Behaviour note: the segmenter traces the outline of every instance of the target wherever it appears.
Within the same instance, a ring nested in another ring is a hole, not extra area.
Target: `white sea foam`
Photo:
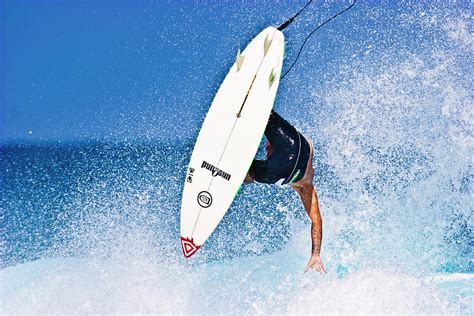
[[[191,269],[184,264],[160,264],[151,262],[146,258],[139,260],[115,260],[60,259],[42,260],[4,269],[0,272],[2,313],[10,315],[27,314],[87,314],[91,313],[108,314],[131,313],[150,314],[272,314],[279,313],[288,314],[399,315],[468,314],[473,311],[472,275],[458,273],[446,289],[446,275],[435,274],[422,278],[392,266],[385,268],[363,267],[343,278],[338,277],[329,260],[327,274],[319,275],[313,271],[304,274],[302,270],[306,261],[308,242],[300,249],[293,242],[280,252],[270,255],[243,260],[235,259],[217,263],[205,264]],[[301,239],[309,239],[309,234],[306,228],[301,234]]]

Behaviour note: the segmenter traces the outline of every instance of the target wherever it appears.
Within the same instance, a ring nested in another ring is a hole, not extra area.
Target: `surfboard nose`
[[[182,249],[184,256],[187,258],[191,257],[200,247],[194,243],[193,239],[185,238],[186,237],[181,237],[181,241]]]

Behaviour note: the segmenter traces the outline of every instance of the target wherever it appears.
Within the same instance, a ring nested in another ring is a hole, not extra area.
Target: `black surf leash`
[[[281,80],[282,79],[291,71],[293,67],[297,62],[306,43],[311,36],[322,27],[340,15],[349,10],[354,6],[357,1],[358,0],[354,0],[353,3],[344,9],[340,11],[336,14],[332,16],[325,21],[319,25],[312,31],[311,31],[305,39],[303,43],[300,47],[300,49],[295,60],[288,70],[281,76]],[[292,17],[286,21],[277,28],[280,32],[293,22],[296,17],[305,10],[307,6],[311,4],[314,0],[311,0],[301,9]]]

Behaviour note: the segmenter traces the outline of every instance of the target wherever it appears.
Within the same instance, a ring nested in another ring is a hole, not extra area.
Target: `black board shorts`
[[[278,114],[272,110],[265,131],[265,135],[271,146],[272,152],[270,156],[265,160],[254,160],[250,168],[249,172],[256,182],[271,184],[280,184],[280,185],[293,183],[301,180],[304,176],[310,156],[310,145],[306,138],[300,133],[290,124]]]

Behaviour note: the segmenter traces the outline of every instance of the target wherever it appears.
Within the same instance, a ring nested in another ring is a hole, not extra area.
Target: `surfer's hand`
[[[326,273],[326,270],[325,269],[322,261],[320,255],[317,255],[313,254],[310,259],[304,271],[305,272],[306,272],[310,269],[313,269],[318,272],[325,273]]]

